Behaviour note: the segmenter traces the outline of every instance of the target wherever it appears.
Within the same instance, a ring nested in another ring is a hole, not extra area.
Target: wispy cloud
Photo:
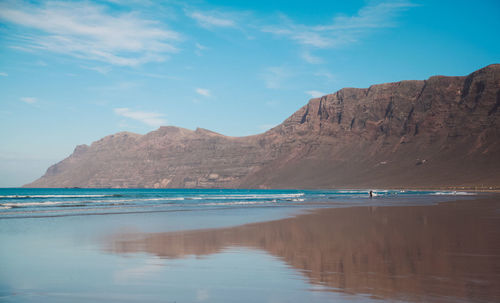
[[[8,75],[8,74],[4,72],[0,72],[0,76],[7,77]]]
[[[291,77],[292,72],[287,68],[283,66],[278,66],[274,67],[268,67],[265,71],[261,76],[264,81],[267,88],[274,89],[282,88],[284,82],[287,78]]]
[[[336,82],[337,82],[338,79],[336,75],[333,74],[328,71],[319,71],[312,74],[316,77],[325,81],[325,79],[327,84],[332,84]]]
[[[389,1],[372,4],[362,7],[354,16],[338,16],[334,17],[331,23],[320,25],[312,25],[312,26],[297,24],[282,14],[280,18],[282,24],[277,26],[266,26],[262,27],[262,31],[285,37],[294,41],[299,44],[313,48],[327,48],[338,47],[358,41],[364,35],[374,29],[392,27],[396,26],[396,17],[404,11],[416,5],[408,1],[394,1]],[[309,58],[302,56],[306,61]]]
[[[64,54],[83,59],[100,61],[115,65],[126,66],[134,66],[150,62],[160,62],[165,60],[169,54],[179,51],[172,43],[181,39],[181,34],[168,29],[161,23],[143,18],[137,13],[119,13],[109,11],[106,7],[88,2],[43,2],[39,5],[11,1],[0,4],[0,21],[20,26],[23,32],[14,37],[15,45],[10,46],[18,49],[35,50],[44,50]]]
[[[104,74],[104,75],[110,72],[113,69],[109,66],[82,66],[82,68],[95,71],[99,73]]]
[[[37,102],[37,98],[33,97],[21,97],[20,99],[21,101],[29,104],[33,104]]]
[[[318,98],[323,96],[327,94],[324,93],[316,90],[312,90],[304,92],[309,95],[313,98]]]
[[[323,63],[323,60],[319,57],[313,55],[308,51],[304,51],[301,53],[301,57],[307,62],[313,64],[319,64]]]
[[[196,93],[202,96],[206,97],[210,97],[212,96],[210,90],[201,88],[196,88]]]
[[[164,118],[164,114],[153,112],[135,111],[128,108],[115,108],[113,112],[117,115],[135,120],[143,123],[153,127],[158,127],[166,124],[168,122]]]
[[[200,50],[205,50],[209,48],[201,44],[197,43],[195,43],[195,47]]]
[[[202,56],[203,55],[203,51],[207,50],[208,48],[208,47],[199,43],[195,43],[195,54],[199,56]]]
[[[187,16],[191,17],[192,19],[196,20],[199,25],[205,28],[224,27],[236,27],[236,22],[225,14],[218,12],[207,12],[195,11],[193,12],[186,12]]]

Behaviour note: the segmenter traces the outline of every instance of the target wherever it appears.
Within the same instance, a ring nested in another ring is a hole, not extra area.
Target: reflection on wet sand
[[[500,200],[497,196],[493,198],[447,203],[431,206],[393,207],[358,207],[339,209],[325,209],[293,218],[229,228],[165,233],[123,234],[115,235],[105,244],[108,251],[121,254],[125,253],[146,252],[164,258],[180,258],[190,255],[200,256],[217,253],[229,247],[239,246],[260,249],[280,258],[309,278],[311,283],[323,285],[334,291],[367,294],[380,298],[414,301],[455,301],[460,298],[469,301],[500,301]]]

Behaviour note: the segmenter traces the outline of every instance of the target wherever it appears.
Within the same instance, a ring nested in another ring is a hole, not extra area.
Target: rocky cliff
[[[350,187],[448,187],[458,186],[500,187],[500,64],[493,64],[464,77],[435,76],[423,81],[405,81],[375,85],[365,89],[345,88],[335,93],[311,100],[280,125],[262,134],[246,137],[228,137],[204,129],[190,130],[174,127],[164,127],[144,135],[123,132],[106,137],[92,144],[77,146],[72,155],[49,168],[44,176],[26,186],[33,187],[129,187],[258,188],[327,188]]]

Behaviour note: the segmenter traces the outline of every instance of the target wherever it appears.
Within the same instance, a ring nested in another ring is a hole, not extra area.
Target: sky
[[[78,144],[89,144],[105,136],[122,131],[144,134],[167,124],[194,130],[199,127],[231,136],[244,136],[260,133],[280,123],[314,97],[334,92],[344,87],[367,87],[373,84],[414,79],[425,79],[433,75],[462,76],[493,63],[500,63],[500,1],[433,1],[405,0],[367,1],[259,1],[155,1],[141,0],[77,1],[20,1],[0,0],[0,187],[21,186],[43,175],[48,167],[70,155]]]

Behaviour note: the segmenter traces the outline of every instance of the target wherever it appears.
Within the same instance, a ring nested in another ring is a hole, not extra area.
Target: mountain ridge
[[[32,187],[121,187],[246,188],[284,188],[383,187],[426,187],[475,186],[498,187],[500,182],[500,64],[491,64],[466,76],[433,76],[425,80],[410,80],[372,85],[367,88],[344,88],[332,94],[312,99],[279,125],[263,133],[245,137],[231,137],[201,128],[191,130],[167,125],[144,135],[122,132],[105,137],[89,145],[79,145],[69,157],[49,168],[43,177],[25,186]]]

